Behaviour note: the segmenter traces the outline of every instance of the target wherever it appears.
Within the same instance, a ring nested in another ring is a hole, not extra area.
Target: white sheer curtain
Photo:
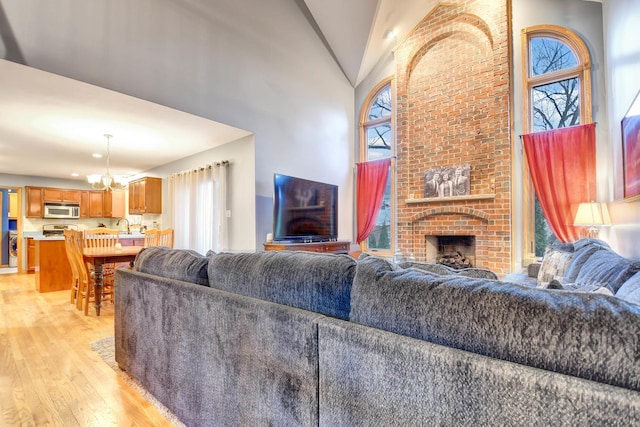
[[[228,250],[228,230],[226,213],[227,209],[227,180],[228,162],[224,161],[195,170],[185,171],[168,176],[168,193],[174,231],[174,248],[191,249],[203,254],[210,250],[217,252]]]

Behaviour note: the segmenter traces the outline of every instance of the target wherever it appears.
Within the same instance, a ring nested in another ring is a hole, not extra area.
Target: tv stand
[[[266,251],[280,251],[284,250],[295,251],[302,251],[328,253],[348,254],[350,249],[350,241],[328,241],[324,242],[294,243],[279,242],[275,241],[274,242],[264,243],[264,247]]]

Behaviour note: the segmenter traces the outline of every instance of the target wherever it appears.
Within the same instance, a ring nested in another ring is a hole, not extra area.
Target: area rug
[[[91,349],[97,353],[118,375],[126,383],[148,401],[170,422],[177,427],[186,427],[178,418],[139,383],[124,371],[119,368],[115,358],[115,350],[114,337],[107,337],[91,343]]]

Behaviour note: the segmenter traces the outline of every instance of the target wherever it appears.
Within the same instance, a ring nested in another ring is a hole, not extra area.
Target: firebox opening
[[[470,268],[475,266],[475,236],[426,236],[427,256],[427,262],[443,264],[455,269]]]

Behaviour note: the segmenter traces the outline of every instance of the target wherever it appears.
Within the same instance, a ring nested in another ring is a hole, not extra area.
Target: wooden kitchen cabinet
[[[120,236],[119,240],[122,246],[144,246],[144,237],[139,237],[131,238]]]
[[[105,191],[103,197],[103,213],[105,218],[121,218],[125,217],[125,197],[123,191]]]
[[[35,273],[36,259],[36,249],[35,240],[32,238],[26,238],[26,244],[27,252],[26,250],[27,265],[26,269],[27,273]]]
[[[43,218],[43,192],[41,187],[35,187],[25,186],[26,200],[26,211],[25,216],[31,218]]]
[[[78,190],[69,189],[49,188],[43,188],[43,200],[46,202],[71,203],[81,203],[81,192]]]
[[[26,209],[26,217],[42,218],[44,213],[43,208],[44,202],[69,203],[76,203],[80,205],[80,218],[119,218],[124,217],[126,212],[125,205],[125,196],[123,191],[80,190],[43,187],[30,187],[25,187],[27,200]]]
[[[18,217],[18,194],[14,192],[10,192],[12,193],[8,193],[9,197],[9,210],[8,215],[9,219],[14,219]]]
[[[36,289],[40,292],[46,292],[63,290],[67,290],[71,288],[72,276],[71,268],[66,255],[65,244],[65,240],[35,240],[35,257]]]
[[[104,218],[104,191],[89,191],[89,218]]]
[[[90,206],[89,191],[80,191],[80,218],[89,218],[90,216]]]
[[[140,214],[149,213],[158,214],[162,213],[162,178],[156,178],[146,177],[129,183],[129,214]]]

